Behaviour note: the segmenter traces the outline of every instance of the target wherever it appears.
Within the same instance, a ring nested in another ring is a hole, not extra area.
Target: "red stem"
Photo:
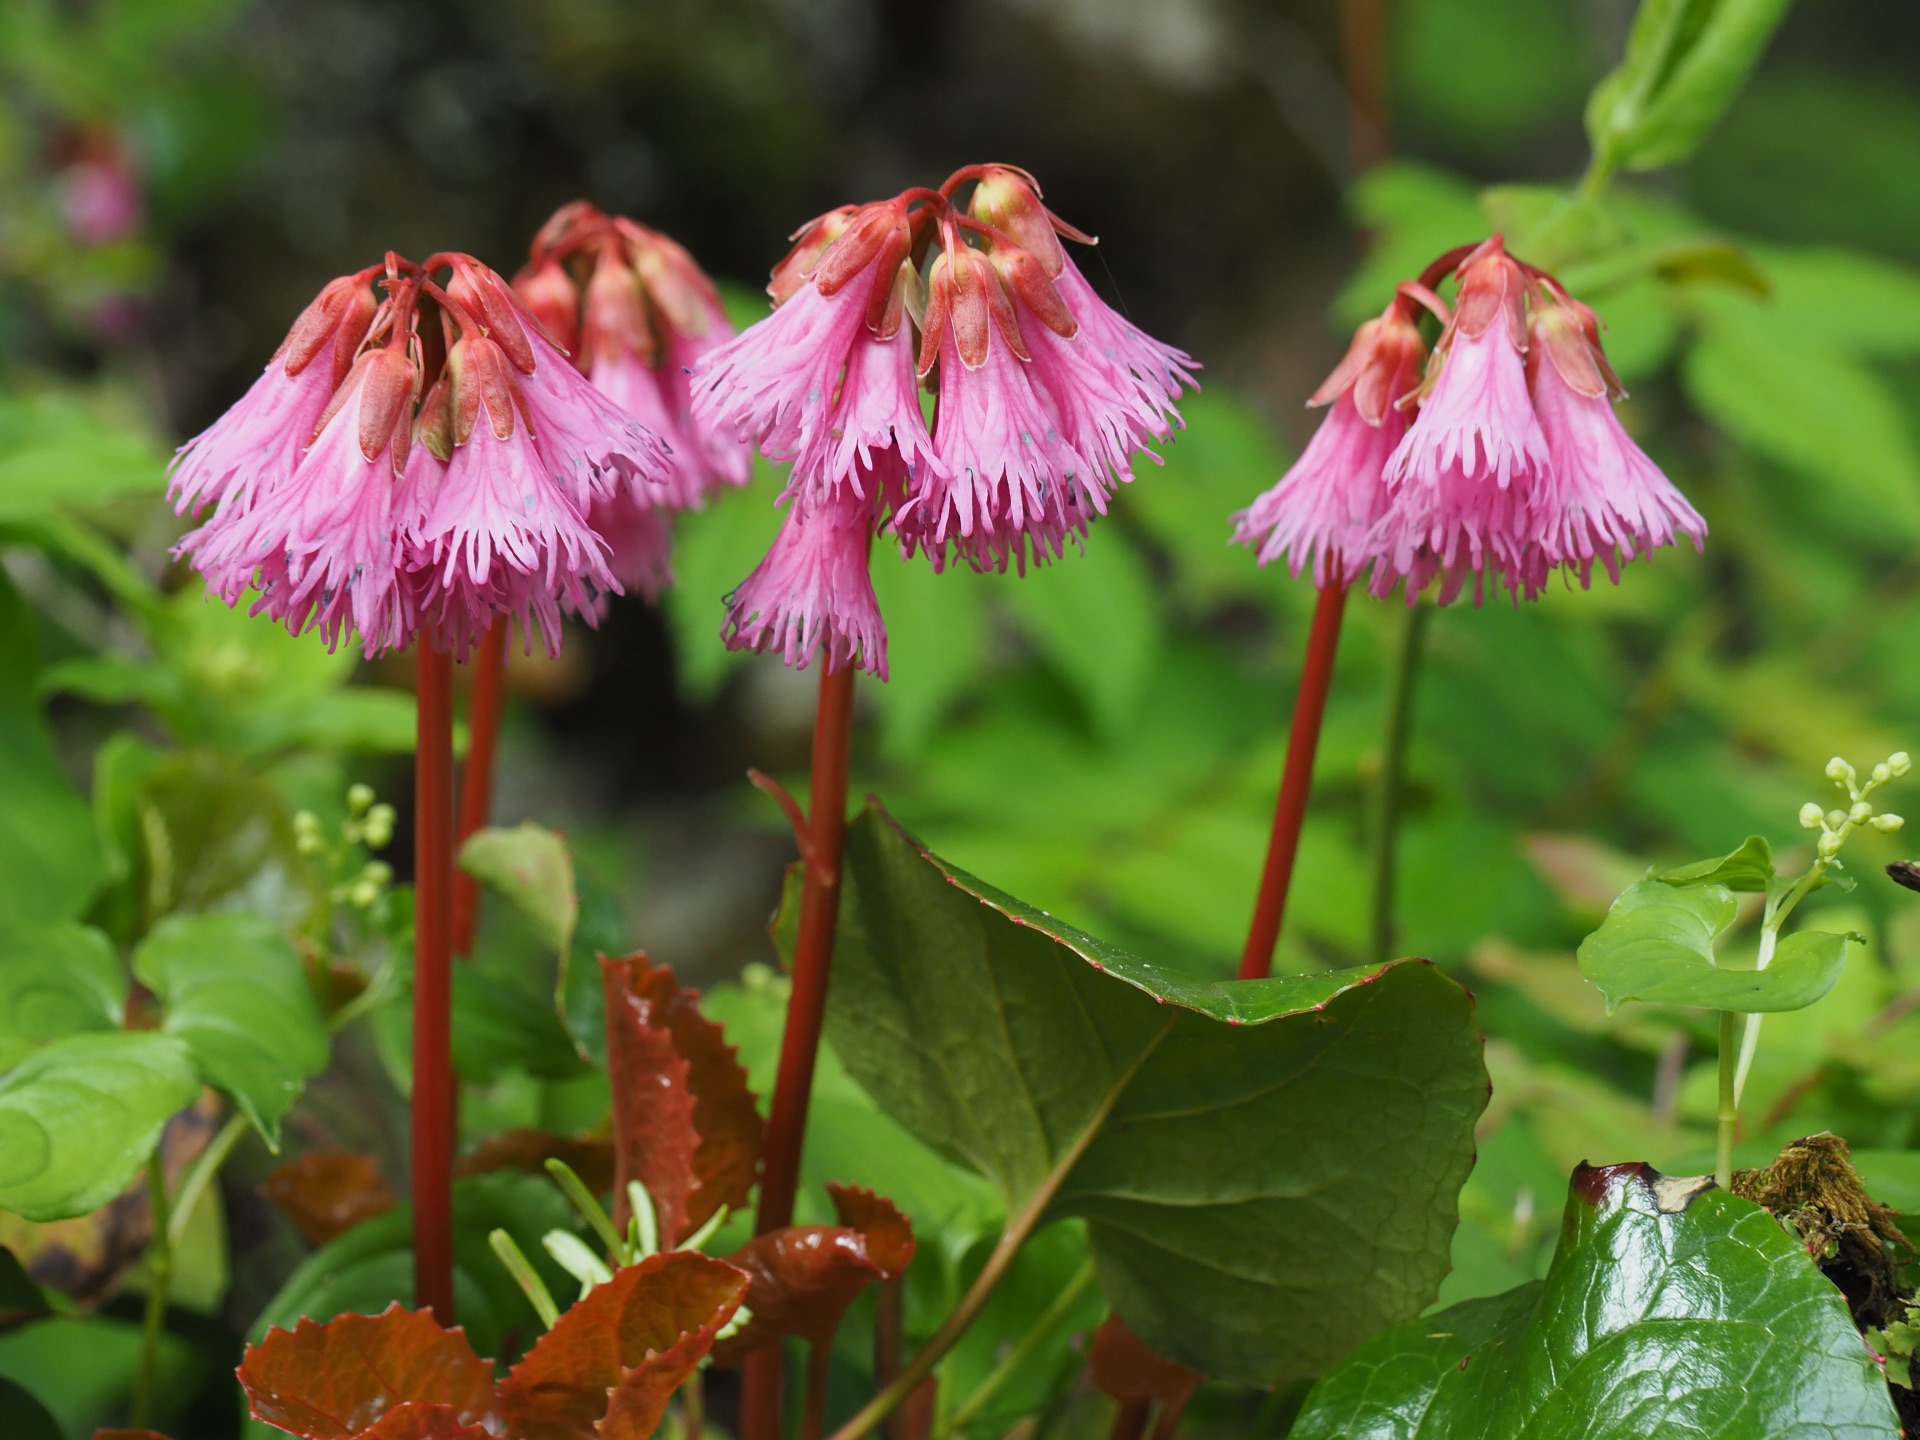
[[[430,627],[416,640],[417,708],[415,875],[415,967],[413,1005],[412,1170],[415,1303],[430,1308],[440,1325],[453,1325],[452,1181],[454,1150],[455,1081],[450,1060],[451,998],[450,923],[452,864],[452,664],[450,655],[435,648]]]
[[[806,1392],[799,1440],[821,1440],[825,1432],[824,1427],[831,1354],[831,1342],[810,1344]]]
[[[812,1081],[825,1008],[838,911],[854,701],[854,670],[851,664],[835,670],[823,656],[813,748],[807,846],[803,859],[803,884],[790,996],[767,1133],[755,1230],[762,1234],[791,1224]],[[743,1381],[740,1440],[780,1440],[780,1359],[778,1346],[767,1346],[747,1358]]]
[[[454,847],[455,864],[452,881],[452,949],[461,958],[471,954],[480,893],[475,878],[456,864],[459,851],[469,837],[487,824],[490,814],[499,722],[504,698],[504,677],[508,621],[496,619],[481,642],[474,665],[469,711],[469,747],[461,775],[458,816]]]
[[[1238,972],[1240,979],[1263,978],[1269,974],[1275,945],[1280,934],[1291,877],[1311,785],[1313,765],[1332,672],[1346,596],[1346,586],[1336,579],[1319,590],[1309,635],[1270,840],[1253,918]]]

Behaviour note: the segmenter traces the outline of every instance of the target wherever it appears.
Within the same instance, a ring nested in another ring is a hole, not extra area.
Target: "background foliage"
[[[363,667],[211,605],[165,556],[181,525],[157,502],[164,454],[236,396],[318,284],[382,251],[462,246],[507,269],[550,208],[581,193],[673,232],[730,285],[741,317],[799,219],[987,157],[1033,168],[1062,214],[1102,236],[1094,282],[1209,367],[1180,442],[1128,492],[1085,556],[1021,580],[878,564],[895,679],[864,688],[857,777],[946,859],[1069,921],[1210,980],[1229,973],[1254,888],[1311,590],[1225,546],[1226,516],[1268,485],[1311,429],[1297,402],[1337,356],[1343,332],[1436,251],[1502,227],[1597,305],[1631,397],[1623,416],[1710,521],[1710,548],[1633,565],[1621,585],[1438,616],[1417,703],[1397,948],[1429,957],[1476,992],[1495,1084],[1442,1298],[1464,1300],[1545,1275],[1568,1171],[1582,1158],[1705,1169],[1713,1105],[1709,1021],[1641,1006],[1608,1018],[1572,953],[1625,883],[1760,832],[1784,849],[1829,753],[1867,761],[1920,740],[1920,427],[1920,16],[1894,0],[1839,0],[1793,13],[1728,115],[1681,168],[1617,182],[1606,210],[1558,218],[1528,181],[1566,183],[1586,162],[1586,94],[1623,51],[1629,8],[1609,1],[1403,0],[1388,7],[1397,158],[1348,184],[1332,5],[1194,0],[719,3],[19,0],[0,16],[0,898],[0,919],[85,916],[125,943],[166,913],[246,906],[375,959],[406,916],[334,896],[367,857],[300,846],[296,809],[337,831],[350,779],[403,796],[412,723],[404,667]],[[563,827],[582,871],[580,938],[635,936],[695,984],[727,980],[760,959],[789,839],[741,772],[801,768],[813,679],[719,649],[719,602],[771,537],[776,480],[769,474],[679,526],[676,588],[657,614],[628,603],[557,662],[518,663],[496,817]],[[1848,854],[1862,886],[1814,898],[1822,928],[1868,937],[1820,1006],[1770,1020],[1747,1100],[1751,1155],[1821,1127],[1848,1134],[1885,1200],[1920,1210],[1920,912],[1876,875],[1898,843],[1870,835]],[[1358,961],[1365,934],[1365,834],[1397,608],[1352,604],[1281,963],[1295,972]],[[519,923],[499,905],[462,999],[468,1126],[590,1124],[584,1071],[560,1023],[528,1017]],[[244,1182],[272,1162],[253,1140],[182,1258],[205,1330],[170,1353],[184,1394],[292,1272],[303,1249]],[[339,1145],[397,1155],[404,1016],[350,1036],[286,1129],[290,1153]],[[76,1434],[128,1384],[137,1300],[123,1294],[101,1325],[59,1320],[0,1338],[0,1376],[33,1381]],[[994,1199],[903,1160],[895,1198],[949,1217],[953,1277],[992,1239]],[[80,161],[119,146],[140,210],[114,233],[74,238]],[[1643,248],[1714,235],[1735,248],[1623,278],[1578,262],[1622,233]],[[775,981],[720,993],[764,1093]],[[830,1074],[817,1165],[869,1152],[855,1090]],[[1078,1232],[1057,1231],[1004,1301],[1053,1293],[1080,1262]],[[111,1268],[97,1233],[73,1242],[82,1264]],[[191,1435],[233,1424],[214,1397]],[[407,875],[405,814],[387,857]]]

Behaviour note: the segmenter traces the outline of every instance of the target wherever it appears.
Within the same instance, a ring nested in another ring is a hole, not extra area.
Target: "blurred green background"
[[[1229,973],[1252,903],[1312,591],[1226,544],[1229,515],[1274,481],[1315,424],[1300,403],[1342,351],[1345,333],[1438,250],[1538,219],[1543,192],[1581,173],[1586,92],[1618,60],[1633,7],[1624,0],[1390,0],[1386,10],[1393,161],[1353,177],[1332,0],[659,0],[8,0],[0,12],[0,556],[28,607],[58,754],[75,797],[97,791],[96,747],[117,728],[247,750],[296,804],[356,777],[407,794],[404,661],[369,667],[322,712],[308,701],[355,667],[211,610],[165,552],[182,527],[159,502],[164,453],[236,399],[318,287],[386,250],[466,249],[509,273],[547,213],[579,195],[673,233],[725,283],[743,320],[793,226],[841,201],[881,196],[987,158],[1031,168],[1058,212],[1102,239],[1084,268],[1112,302],[1207,366],[1185,433],[1122,499],[1081,556],[1020,580],[876,560],[894,679],[863,686],[856,778],[940,854],[1090,930],[1196,972]],[[1727,851],[1752,831],[1787,847],[1831,753],[1868,765],[1920,735],[1920,8],[1901,0],[1823,0],[1792,12],[1733,109],[1684,167],[1616,181],[1608,214],[1623,246],[1711,234],[1735,243],[1765,285],[1699,273],[1585,274],[1631,396],[1622,417],[1710,521],[1707,553],[1663,552],[1608,585],[1438,615],[1418,691],[1403,845],[1399,949],[1430,955],[1479,995],[1496,1087],[1445,1298],[1502,1289],[1543,1264],[1568,1168],[1582,1157],[1699,1169],[1711,1116],[1712,1041],[1701,1018],[1642,1009],[1611,1019],[1574,970],[1573,947],[1643,866]],[[653,955],[704,985],[772,956],[763,931],[792,842],[742,774],[752,764],[802,783],[815,677],[720,648],[721,601],[772,536],[778,478],[766,473],[678,526],[675,588],[658,611],[627,601],[555,661],[516,662],[495,817],[562,828]],[[1920,906],[1878,875],[1904,839],[1866,835],[1848,849],[1859,889],[1815,900],[1868,936],[1834,996],[1768,1024],[1749,1100],[1749,1152],[1828,1126],[1875,1150],[1920,1148]],[[1356,962],[1365,936],[1367,819],[1400,606],[1352,602],[1280,963],[1300,969]],[[369,1143],[368,1083],[347,1068],[294,1124],[298,1144]],[[54,849],[72,808],[49,802],[37,833]],[[0,1345],[0,1375],[33,1363]]]

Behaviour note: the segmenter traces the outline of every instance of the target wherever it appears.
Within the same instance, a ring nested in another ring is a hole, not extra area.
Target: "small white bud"
[[[1827,831],[1822,834],[1817,845],[1818,856],[1823,860],[1830,860],[1834,858],[1842,847],[1843,840],[1840,834],[1835,831]]]
[[[1841,757],[1835,756],[1828,761],[1824,772],[1826,777],[1838,783],[1847,780],[1851,774],[1851,768]]]
[[[1816,802],[1809,801],[1800,808],[1799,815],[1799,822],[1803,829],[1812,830],[1820,828],[1823,820],[1823,812],[1821,806]]]
[[[361,828],[365,842],[374,849],[383,847],[392,839],[396,815],[393,805],[380,803],[370,809]]]
[[[1836,808],[1825,813],[1825,821],[1828,831],[1838,831],[1843,825],[1847,823],[1848,817],[1846,812]]]
[[[1899,751],[1891,755],[1886,762],[1892,775],[1896,777],[1903,776],[1908,773],[1911,768],[1911,759],[1907,752]]]
[[[375,794],[371,787],[363,783],[356,783],[347,790],[346,801],[349,812],[356,816],[366,811],[374,802]]]
[[[1848,818],[1853,824],[1862,825],[1868,822],[1873,816],[1873,809],[1871,803],[1863,800],[1855,803],[1848,812]]]
[[[356,882],[349,888],[348,899],[352,905],[360,909],[370,909],[380,898],[380,887],[362,878]]]
[[[1892,771],[1885,761],[1874,766],[1871,772],[1872,783],[1876,785],[1885,785],[1892,777]]]
[[[362,869],[360,879],[377,887],[384,887],[392,881],[392,867],[383,861],[369,861]]]
[[[1890,833],[1900,830],[1904,824],[1904,818],[1898,814],[1886,813],[1873,818],[1871,823],[1874,828],[1883,832]]]
[[[296,848],[302,854],[310,855],[318,853],[324,848],[324,837],[319,820],[311,811],[302,810],[295,813],[292,823]]]

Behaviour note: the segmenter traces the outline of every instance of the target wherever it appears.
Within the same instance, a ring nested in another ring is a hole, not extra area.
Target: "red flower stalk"
[[[1481,603],[1489,577],[1517,599],[1537,597],[1557,568],[1587,584],[1596,560],[1617,583],[1620,564],[1685,534],[1701,545],[1705,523],[1620,426],[1610,403],[1624,392],[1604,359],[1597,318],[1551,276],[1506,254],[1499,235],[1482,244],[1442,256],[1415,282],[1405,283],[1382,316],[1359,327],[1346,358],[1308,403],[1334,406],[1302,455],[1276,486],[1234,517],[1235,540],[1256,547],[1261,565],[1285,557],[1294,576],[1310,563],[1320,588],[1261,887],[1239,973],[1245,978],[1267,974],[1282,921],[1347,587],[1371,564],[1369,589],[1382,597],[1404,582],[1409,605],[1435,581],[1443,606],[1472,586],[1473,603]],[[1440,336],[1420,378],[1425,347],[1416,326],[1421,306],[1441,320]],[[1430,290],[1450,273],[1459,278],[1451,312]]]

